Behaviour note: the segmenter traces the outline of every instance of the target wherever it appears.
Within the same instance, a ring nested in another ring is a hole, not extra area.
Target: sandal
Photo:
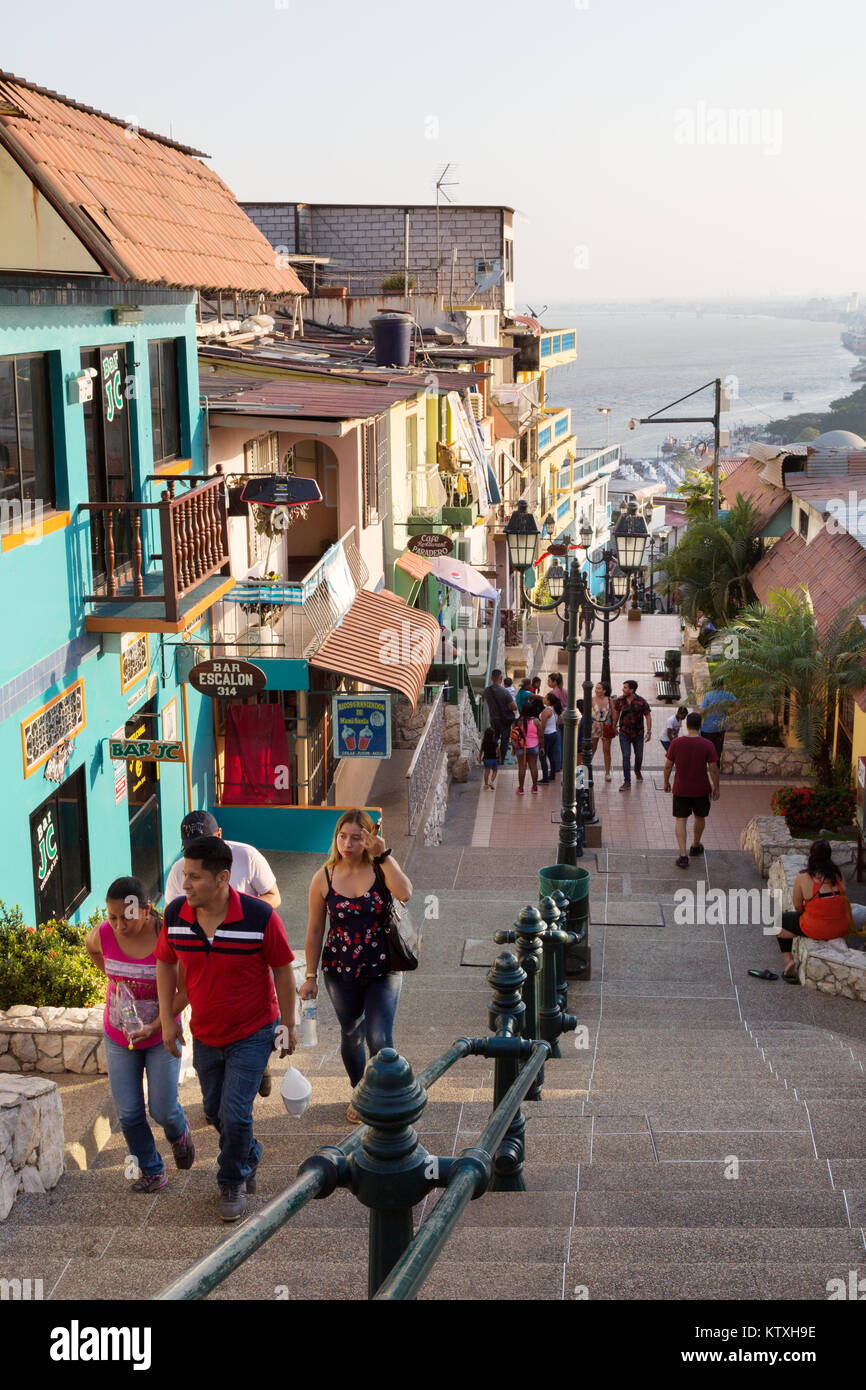
[[[795,968],[794,973],[790,974],[786,971],[784,971],[781,978],[788,983],[796,985],[800,984],[798,973]]]
[[[759,971],[755,969],[751,969],[746,973],[755,978],[770,981],[774,981],[779,978],[777,974],[767,969]]]
[[[346,1118],[349,1123],[357,1126],[363,1122],[355,1110],[351,1103],[350,1103],[346,1111]]]
[[[690,866],[690,861],[688,856],[679,856],[676,861],[676,865],[681,868],[688,869]]]

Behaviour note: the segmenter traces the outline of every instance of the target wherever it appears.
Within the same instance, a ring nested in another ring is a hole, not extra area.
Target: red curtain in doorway
[[[282,805],[293,804],[288,742],[281,706],[269,703],[257,705],[230,705],[227,711],[225,740],[223,804],[263,804]]]

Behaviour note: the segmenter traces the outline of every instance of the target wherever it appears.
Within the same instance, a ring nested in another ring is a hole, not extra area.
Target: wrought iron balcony
[[[106,502],[81,504],[81,510],[90,512],[92,591],[82,597],[94,609],[86,615],[86,629],[92,631],[179,632],[232,587],[224,479],[218,477],[204,479],[197,475],[171,479],[159,502]],[[190,483],[188,490],[175,497],[176,482]]]

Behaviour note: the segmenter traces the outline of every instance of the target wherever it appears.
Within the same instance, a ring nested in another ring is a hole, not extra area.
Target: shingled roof
[[[0,70],[0,142],[114,280],[207,291],[295,295],[307,293],[291,267],[280,268],[270,243],[241,209],[227,185],[201,161],[207,156]]]
[[[809,591],[819,634],[823,634],[840,610],[866,594],[866,553],[855,538],[843,531],[831,532],[824,527],[809,544],[793,530],[788,530],[767,553],[751,572],[750,579],[756,595],[762,603],[766,603],[770,592],[782,588],[794,590],[804,586]]]
[[[722,481],[721,492],[725,508],[731,508],[739,495],[749,501],[755,509],[756,515],[754,534],[758,535],[790,500],[789,492],[764,481],[762,474],[766,466],[764,462],[746,458],[731,475]]]

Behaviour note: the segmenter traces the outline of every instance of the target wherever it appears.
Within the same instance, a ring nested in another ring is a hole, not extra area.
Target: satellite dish
[[[502,277],[502,268],[501,265],[487,276],[486,276],[476,288],[476,293],[481,294],[499,283]]]

